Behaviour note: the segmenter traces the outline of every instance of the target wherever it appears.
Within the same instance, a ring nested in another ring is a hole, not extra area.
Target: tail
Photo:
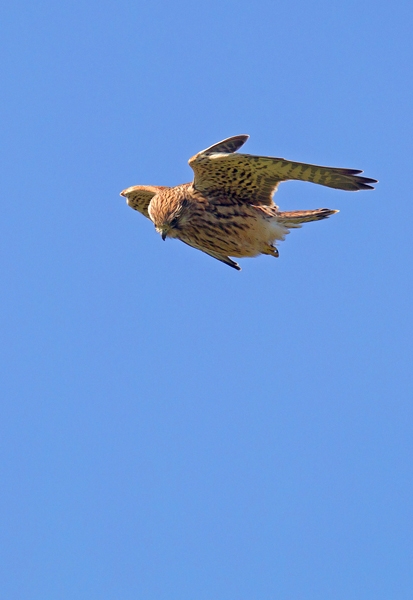
[[[277,216],[277,220],[285,226],[289,228],[300,227],[303,223],[325,219],[340,211],[337,210],[323,208],[324,209],[319,209],[303,211],[279,212]]]

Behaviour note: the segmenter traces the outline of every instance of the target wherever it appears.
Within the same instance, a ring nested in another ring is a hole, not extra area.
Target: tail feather
[[[300,227],[303,223],[325,219],[340,211],[324,208],[322,209],[317,209],[313,210],[301,211],[279,212],[277,216],[277,220],[281,221],[284,226],[289,227]]]

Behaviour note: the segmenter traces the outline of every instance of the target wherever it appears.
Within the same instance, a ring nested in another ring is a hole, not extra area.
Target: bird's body
[[[287,227],[283,225],[276,207],[259,206],[248,204],[241,206],[235,203],[225,202],[226,198],[215,197],[212,203],[209,197],[193,188],[192,184],[185,184],[159,192],[151,201],[149,205],[149,216],[161,232],[169,216],[183,204],[190,205],[190,222],[179,223],[168,230],[168,237],[176,238],[191,246],[213,255],[240,257],[252,257],[262,254],[276,254],[276,250],[272,245],[276,240],[281,241],[289,231]]]
[[[283,240],[291,228],[300,227],[302,223],[325,218],[339,211],[327,209],[304,211],[281,212],[271,199],[281,180],[299,179],[350,191],[370,189],[375,180],[358,176],[361,171],[308,165],[275,158],[238,154],[234,153],[246,140],[249,136],[237,136],[223,141],[194,156],[189,162],[195,173],[194,182],[170,188],[158,186],[133,186],[120,193],[127,198],[128,205],[150,218],[163,238],[169,237],[178,239],[237,269],[239,265],[228,257],[249,257],[266,254],[277,257],[278,251],[274,244]]]

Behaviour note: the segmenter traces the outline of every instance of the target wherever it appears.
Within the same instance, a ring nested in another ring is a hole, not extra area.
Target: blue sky
[[[85,2],[13,2],[1,8],[1,175],[3,195],[0,246],[2,273],[1,299],[1,546],[0,577],[3,597],[9,600],[67,599],[224,600],[410,599],[412,594],[412,405],[411,158],[412,154],[411,3],[225,1],[196,4],[180,0],[173,3]],[[321,164],[364,169],[366,176],[380,179],[377,191],[352,194],[293,181],[281,185],[276,200],[284,210],[336,207],[340,214],[294,231],[280,247],[280,258],[244,259],[240,273],[176,241],[162,242],[151,223],[127,207],[118,192],[134,184],[174,185],[191,180],[188,157],[217,141],[242,132],[252,135],[244,151]]]

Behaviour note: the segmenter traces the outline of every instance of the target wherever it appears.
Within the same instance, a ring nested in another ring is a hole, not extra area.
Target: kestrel
[[[200,250],[238,270],[240,266],[228,257],[253,257],[263,253],[277,258],[279,254],[275,244],[283,240],[290,229],[300,227],[303,223],[324,219],[339,211],[325,208],[303,211],[281,212],[273,200],[273,195],[281,181],[300,180],[349,191],[371,189],[376,180],[360,176],[361,170],[325,167],[289,161],[284,159],[235,153],[247,140],[249,135],[238,135],[224,140],[198,153],[188,161],[194,172],[194,182],[171,187],[145,185],[132,186],[121,192],[130,207],[140,212],[154,223],[157,232],[161,234],[163,241],[167,237],[176,238],[191,246]]]

